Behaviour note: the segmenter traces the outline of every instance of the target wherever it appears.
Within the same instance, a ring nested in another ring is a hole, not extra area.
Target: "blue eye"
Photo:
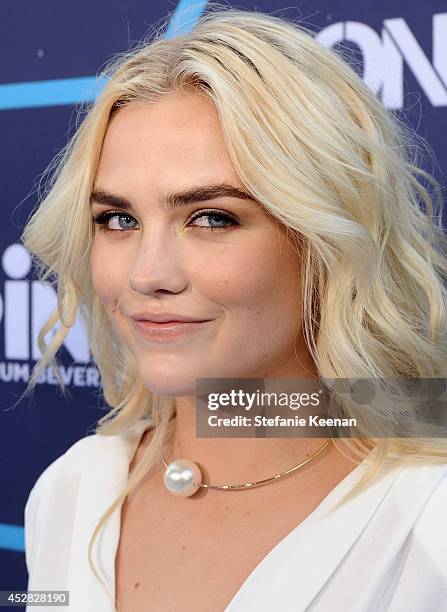
[[[239,224],[233,217],[226,213],[213,210],[201,210],[191,218],[188,224],[194,228],[209,230],[213,231],[221,229],[225,229],[230,226],[238,226]],[[135,228],[131,223],[137,223],[131,215],[113,211],[106,211],[92,218],[93,223],[99,226],[99,230],[107,232],[123,232],[131,230],[138,229],[138,224]],[[208,219],[208,225],[200,224],[195,224],[191,223],[199,219]],[[109,221],[114,218],[118,219],[117,227],[109,227]]]
[[[231,216],[225,213],[211,210],[207,211],[201,211],[190,220],[190,223],[198,219],[208,219],[209,221],[214,220],[211,224],[207,226],[201,225],[197,225],[192,227],[198,227],[202,229],[209,229],[212,231],[218,229],[225,229],[229,224],[233,226],[239,225],[239,223]]]
[[[99,226],[100,231],[116,231],[120,232],[135,229],[135,227],[129,227],[125,224],[117,228],[113,228],[109,227],[109,220],[116,217],[120,219],[135,221],[133,217],[127,214],[120,213],[111,211],[107,211],[97,216],[92,218],[93,223]],[[118,222],[119,226],[121,224]]]

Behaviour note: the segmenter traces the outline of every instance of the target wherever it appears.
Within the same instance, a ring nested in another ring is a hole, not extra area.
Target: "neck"
[[[226,438],[222,437],[204,438],[196,436],[196,397],[181,397],[176,399],[176,427],[169,453],[165,455],[167,462],[180,458],[188,459],[199,464],[202,470],[203,481],[212,484],[239,484],[261,480],[290,469],[317,451],[328,438],[282,437],[244,438]],[[315,369],[301,368],[300,371],[275,373],[270,382],[277,378],[318,378]],[[268,391],[269,379],[263,377],[265,381],[265,390]],[[322,455],[332,451],[331,444]],[[281,387],[279,385],[274,388],[278,392]],[[310,462],[309,467],[314,463]]]

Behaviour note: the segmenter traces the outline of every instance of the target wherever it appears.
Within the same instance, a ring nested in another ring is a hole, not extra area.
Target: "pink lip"
[[[136,330],[141,337],[148,340],[158,342],[172,341],[184,336],[192,332],[200,330],[208,321],[186,322],[173,321],[169,322],[157,323],[152,321],[142,320],[139,321],[131,320]]]

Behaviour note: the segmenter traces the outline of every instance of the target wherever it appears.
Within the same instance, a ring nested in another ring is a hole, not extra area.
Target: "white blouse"
[[[399,467],[388,471],[358,496],[332,512],[327,512],[349,489],[365,469],[366,459],[337,485],[310,515],[287,535],[261,560],[236,593],[224,612],[447,612],[447,464],[416,467]],[[89,542],[97,522],[127,481],[129,464],[148,421],[140,420],[129,433],[113,436],[90,435],[79,440],[43,471],[31,491],[25,509],[25,554],[29,575],[28,590],[68,590],[70,605],[60,609],[81,612],[113,612],[113,605],[89,566],[87,555]],[[117,508],[106,524],[94,546],[93,556],[111,593],[115,592],[115,560],[120,534],[121,509]]]

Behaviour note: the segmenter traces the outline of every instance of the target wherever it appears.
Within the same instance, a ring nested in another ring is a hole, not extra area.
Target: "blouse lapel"
[[[128,433],[115,436],[98,436],[96,453],[87,469],[83,470],[77,502],[70,559],[69,577],[70,609],[86,612],[111,612],[115,610],[113,599],[115,595],[115,558],[120,535],[121,507],[116,508],[99,533],[92,550],[93,564],[106,584],[112,599],[108,596],[106,591],[93,572],[88,561],[88,545],[99,519],[123,489],[128,479],[130,462],[142,433],[147,426],[145,420],[140,420]]]
[[[238,591],[224,612],[269,612],[275,609],[280,609],[284,612],[305,610],[340,563],[373,515],[400,472],[402,468],[387,471],[364,491],[330,514],[329,509],[350,489],[365,467],[363,462],[338,484],[316,509],[301,523],[280,541],[258,564]]]
[[[386,471],[364,491],[331,513],[331,508],[352,486],[361,475],[365,465],[364,461],[335,487],[314,512],[287,535],[266,555],[250,574],[226,608],[225,612],[270,612],[276,608],[286,612],[304,611],[321,590],[375,514],[403,467]],[[99,519],[123,489],[128,480],[130,463],[142,433],[147,426],[147,421],[142,419],[128,433],[117,436],[99,436],[97,451],[88,470],[84,470],[81,476],[73,531],[69,575],[70,609],[85,612],[114,612],[114,604],[91,569],[88,560],[88,545]],[[97,537],[93,551],[94,564],[105,581],[112,599],[115,595],[115,560],[121,530],[121,506],[114,511]]]

